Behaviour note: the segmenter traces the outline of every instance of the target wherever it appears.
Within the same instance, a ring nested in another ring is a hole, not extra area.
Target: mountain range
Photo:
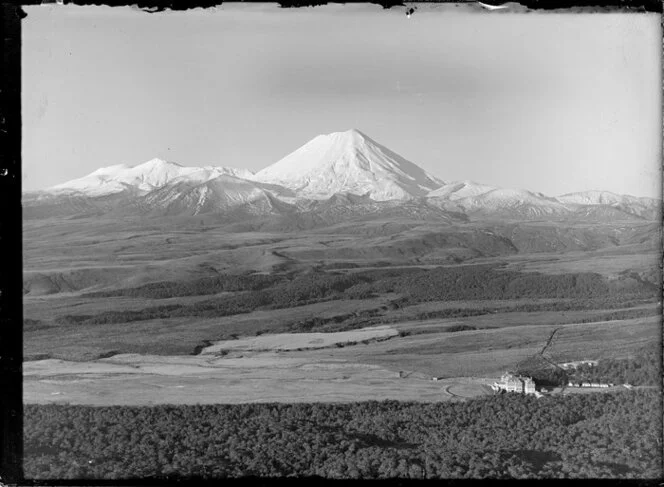
[[[617,194],[606,191],[589,191],[552,197],[536,192],[495,187],[468,181],[443,181],[375,141],[360,131],[354,129],[316,137],[284,158],[254,174],[248,170],[217,166],[189,167],[159,159],[153,159],[137,166],[117,165],[101,168],[86,176],[43,190],[23,193],[24,218],[139,215],[166,216],[217,214],[242,221],[248,217],[277,216],[308,221],[308,225],[323,225],[344,220],[398,214],[423,219],[452,220],[495,218],[521,220],[576,220],[585,221],[654,220],[660,215],[661,200]]]

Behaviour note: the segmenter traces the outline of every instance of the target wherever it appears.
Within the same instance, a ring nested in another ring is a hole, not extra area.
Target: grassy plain
[[[436,401],[487,394],[486,384],[519,361],[539,352],[557,325],[526,325],[449,333],[442,330],[446,323],[440,323],[441,331],[402,337],[388,327],[377,328],[373,334],[361,331],[332,333],[322,348],[311,348],[311,336],[304,336],[299,350],[284,346],[291,336],[267,335],[259,348],[255,339],[211,345],[208,353],[186,356],[123,354],[86,362],[44,360],[25,363],[24,399],[28,402],[65,402],[87,404],[222,403],[283,401],[288,402],[332,401],[345,402],[379,399]],[[556,360],[625,356],[649,343],[657,336],[659,325],[658,317],[640,319],[560,326],[548,355]],[[433,381],[435,376],[446,380]]]
[[[29,402],[66,402],[100,404],[125,404],[280,401],[354,401],[374,399],[437,401],[488,393],[486,383],[520,361],[541,351],[554,330],[559,329],[547,352],[549,359],[560,361],[628,356],[660,336],[659,304],[652,299],[621,309],[565,309],[569,300],[558,298],[431,302],[394,306],[401,296],[392,292],[360,299],[338,299],[282,309],[257,310],[232,316],[168,318],[102,325],[61,323],[57,319],[66,315],[92,315],[107,311],[140,310],[157,305],[187,305],[228,294],[164,298],[88,297],[88,292],[133,287],[157,281],[178,282],[230,273],[300,274],[331,265],[339,272],[355,272],[362,269],[449,266],[492,263],[513,270],[550,273],[595,272],[612,279],[657,281],[656,250],[634,230],[620,246],[603,247],[592,242],[577,243],[585,228],[556,236],[556,251],[535,247],[533,229],[520,230],[525,236],[516,250],[500,245],[478,227],[469,225],[370,224],[297,232],[234,231],[207,217],[167,223],[160,221],[27,221],[24,230],[24,314],[25,400]],[[326,332],[326,338],[288,335],[296,323],[315,318],[330,321],[318,331]],[[427,319],[425,314],[461,309],[459,316]],[[607,320],[605,314],[617,311],[642,314]],[[559,306],[558,310],[523,311],[524,306]],[[555,227],[545,227],[544,244],[557,235]],[[365,334],[345,328],[352,321],[352,328],[381,327]],[[463,316],[464,311],[484,310],[481,316]],[[502,229],[507,236],[517,228]]]

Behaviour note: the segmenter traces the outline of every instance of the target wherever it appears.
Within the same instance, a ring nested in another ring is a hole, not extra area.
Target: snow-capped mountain
[[[618,219],[642,218],[655,219],[662,201],[650,198],[621,195],[604,191],[593,191],[569,194],[557,197],[550,197],[538,192],[494,187],[469,181],[460,181],[447,183],[427,195],[427,199],[433,204],[448,210],[461,211],[470,215],[481,215],[505,218],[528,219],[552,218],[557,219],[577,219],[589,221],[608,221]]]
[[[225,174],[237,177],[247,178],[252,176],[250,170],[211,166],[201,167],[188,167],[156,158],[133,167],[123,164],[101,168],[86,176],[51,187],[46,191],[50,193],[70,193],[77,192],[89,196],[102,196],[129,190],[135,193],[146,193],[162,187],[171,181],[184,178],[190,181],[203,182]]]
[[[638,219],[656,220],[661,212],[661,200],[621,195],[604,191],[591,191],[554,197],[531,191],[501,188],[468,181],[444,182],[376,142],[358,130],[349,130],[316,137],[291,154],[255,174],[247,170],[213,166],[191,167],[156,159],[135,166],[119,165],[101,168],[86,176],[41,191],[24,193],[24,218],[114,215],[194,215],[213,213],[239,216],[280,215],[299,225],[325,225],[344,220],[403,218],[438,221],[473,219],[542,220],[576,220],[591,222]]]
[[[375,201],[399,200],[421,197],[440,186],[444,183],[419,167],[374,141],[360,131],[354,129],[344,132],[339,132],[318,136],[292,153],[268,167],[256,173],[254,180],[281,185],[294,191],[298,196],[318,200],[327,199],[337,193],[348,193],[358,195],[366,195]]]
[[[439,188],[428,193],[426,197],[446,199],[452,201],[458,200],[469,197],[473,197],[498,189],[497,187],[481,184],[466,180],[466,181],[451,182],[445,184]]]
[[[596,191],[591,191],[572,193],[567,194],[557,197],[558,200],[569,205],[577,205],[577,211],[581,211],[595,214],[599,211],[597,207],[611,208],[622,213],[634,214],[647,219],[657,218],[658,214],[661,210],[661,200],[645,197],[638,197],[627,195],[621,195],[606,191]]]
[[[273,193],[280,194],[279,190],[271,186],[226,174],[221,175],[204,181],[198,181],[185,177],[181,177],[145,195],[136,202],[136,206],[153,213],[168,215],[195,215],[214,212],[223,212],[242,207],[250,214],[268,214],[274,211],[274,200]]]
[[[586,205],[610,205],[614,206],[620,204],[635,204],[633,203],[648,204],[656,201],[655,199],[644,197],[637,197],[626,195],[621,195],[607,191],[592,190],[594,191],[590,191],[571,193],[557,197],[558,200],[562,202],[572,203]]]
[[[511,214],[515,216],[528,217],[541,217],[566,214],[568,210],[566,206],[555,199],[541,194],[523,190],[497,188],[473,197],[468,197],[455,202],[462,205],[467,209],[487,213],[496,213]]]
[[[565,214],[570,212],[566,205],[553,198],[541,194],[524,190],[499,188],[480,184],[469,181],[449,183],[430,193],[426,196],[442,207],[450,209],[455,208],[468,214],[479,214],[519,218],[537,218]]]

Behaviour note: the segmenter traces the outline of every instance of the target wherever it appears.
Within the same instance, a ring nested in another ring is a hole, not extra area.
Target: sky
[[[479,12],[455,5],[424,7],[408,18],[403,7],[386,10],[374,5],[335,5],[283,10],[272,4],[227,4],[214,9],[149,14],[133,8],[89,7],[55,5],[24,7],[22,64],[23,190],[41,189],[86,175],[100,167],[124,163],[134,165],[156,157],[189,166],[216,165],[260,170],[292,152],[317,135],[356,128],[444,181],[464,180],[555,195],[597,189],[640,196],[661,197],[660,169],[662,137],[661,29],[658,14],[528,14]]]

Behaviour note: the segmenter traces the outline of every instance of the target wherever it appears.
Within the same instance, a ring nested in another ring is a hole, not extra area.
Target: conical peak
[[[367,195],[374,200],[399,199],[422,196],[442,185],[436,179],[414,164],[376,142],[357,129],[352,129],[342,132],[335,132],[324,135],[319,135],[292,153],[257,173],[255,179],[259,181],[282,185],[302,196],[318,199],[326,199],[335,193],[351,193],[357,195]]]
[[[333,153],[340,157],[344,154],[350,155],[360,153],[365,153],[372,150],[377,150],[379,146],[376,142],[357,129],[351,129],[346,131],[334,132],[327,134],[319,135],[300,148],[305,152],[315,151],[319,153],[326,152],[330,155]]]
[[[355,129],[351,129],[345,131],[335,132],[320,136],[323,138],[329,140],[346,142],[347,143],[361,143],[371,139],[359,130]]]
[[[352,129],[345,131],[336,133],[344,136],[353,137],[357,137],[366,138],[366,135],[358,129],[352,128]]]
[[[356,141],[360,141],[369,139],[365,134],[356,129],[352,129],[342,132],[333,132],[326,137],[332,137],[332,138],[349,140]]]

